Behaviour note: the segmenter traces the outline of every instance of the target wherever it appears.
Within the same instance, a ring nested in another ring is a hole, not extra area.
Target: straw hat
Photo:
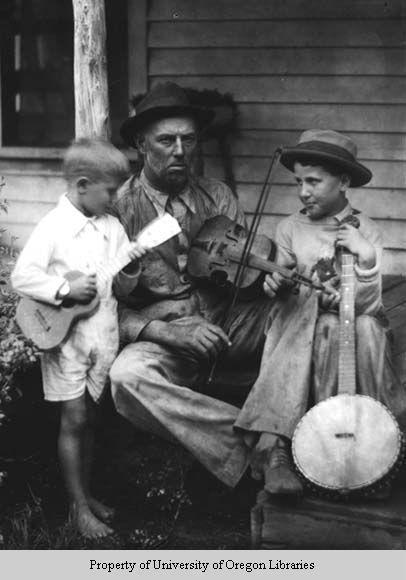
[[[354,142],[348,137],[340,133],[330,130],[312,130],[314,129],[303,132],[297,145],[292,147],[287,147],[282,150],[280,161],[289,171],[294,171],[294,163],[304,161],[320,162],[321,165],[324,161],[338,168],[342,168],[343,172],[349,175],[351,180],[350,187],[358,187],[364,185],[370,181],[372,177],[371,171],[356,160],[357,152],[357,148]]]

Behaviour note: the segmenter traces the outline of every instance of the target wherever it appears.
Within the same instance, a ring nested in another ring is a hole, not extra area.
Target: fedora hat
[[[157,120],[169,117],[178,116],[191,116],[196,120],[200,128],[204,127],[214,118],[215,114],[213,110],[192,105],[189,100],[184,90],[177,84],[170,82],[166,82],[157,85],[147,93],[137,106],[135,111],[135,115],[129,117],[122,125],[120,129],[120,133],[124,141],[129,145],[134,145],[134,136],[138,133],[150,123]]]
[[[323,161],[340,168],[350,176],[350,187],[358,187],[364,185],[370,181],[372,177],[371,171],[356,160],[357,152],[357,148],[354,142],[348,137],[340,133],[330,130],[307,130],[300,136],[298,144],[293,147],[287,147],[282,149],[280,160],[283,165],[291,171],[294,171],[294,163],[304,161],[318,162],[322,165]]]

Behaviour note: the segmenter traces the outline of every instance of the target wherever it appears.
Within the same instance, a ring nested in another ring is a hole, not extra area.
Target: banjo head
[[[292,452],[295,463],[300,472],[312,483],[325,489],[345,492],[360,489],[372,485],[388,474],[394,466],[400,454],[402,437],[398,424],[390,412],[383,404],[368,396],[341,394],[321,402],[309,410],[297,425],[292,441]]]

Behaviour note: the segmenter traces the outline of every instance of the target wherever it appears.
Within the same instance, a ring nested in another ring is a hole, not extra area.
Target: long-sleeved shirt
[[[334,260],[335,252],[335,243],[339,222],[349,215],[355,213],[360,222],[359,231],[372,245],[375,249],[376,255],[376,263],[374,267],[368,270],[361,269],[358,265],[354,263],[355,279],[355,300],[356,314],[367,314],[376,315],[382,308],[381,285],[381,275],[380,270],[382,251],[381,235],[378,228],[373,221],[347,204],[345,208],[338,214],[332,217],[326,217],[316,220],[311,220],[303,210],[284,219],[277,226],[275,240],[278,245],[279,260],[296,263],[301,274],[311,276],[318,261],[322,259]],[[340,274],[339,263],[335,263],[335,270]]]
[[[132,177],[123,186],[114,212],[123,224],[130,239],[134,239],[141,229],[153,219],[165,211],[173,212],[183,232],[142,257],[141,272],[134,276],[123,272],[115,279],[115,293],[123,303],[138,313],[132,317],[132,330],[133,340],[152,319],[160,318],[158,303],[167,300],[172,301],[187,297],[193,289],[193,284],[186,272],[186,257],[192,240],[206,220],[217,215],[225,215],[242,225],[245,221],[244,215],[230,189],[223,183],[213,179],[193,178],[181,192],[171,199],[166,193],[155,189],[141,172],[140,177]]]
[[[96,217],[87,217],[76,208],[66,196],[62,196],[56,207],[47,214],[37,225],[20,255],[11,277],[13,287],[20,294],[58,306],[62,302],[58,295],[58,291],[66,281],[64,276],[68,271],[77,270],[86,274],[95,273],[106,264],[114,261],[120,249],[129,243],[123,227],[115,217],[108,215]],[[111,290],[111,280],[98,287],[100,299],[116,301]]]

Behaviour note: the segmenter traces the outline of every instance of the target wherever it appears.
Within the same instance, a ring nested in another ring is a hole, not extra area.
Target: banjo
[[[319,403],[309,410],[297,425],[292,441],[292,452],[294,461],[300,473],[315,486],[323,490],[344,495],[369,488],[390,474],[399,460],[402,452],[402,435],[396,420],[386,406],[369,396],[356,394],[356,380],[354,290],[355,286],[354,259],[351,253],[342,251],[341,299],[339,309],[339,349],[338,394]]]

